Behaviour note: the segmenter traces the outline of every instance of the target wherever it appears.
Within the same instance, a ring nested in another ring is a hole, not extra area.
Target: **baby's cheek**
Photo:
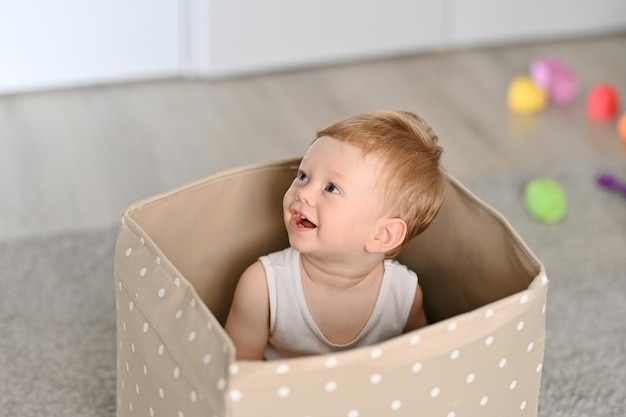
[[[293,200],[293,196],[295,193],[292,186],[286,192],[283,197],[283,209],[285,212],[289,210],[289,206]]]

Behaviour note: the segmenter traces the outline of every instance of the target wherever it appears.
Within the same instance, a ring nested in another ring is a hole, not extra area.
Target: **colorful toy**
[[[576,98],[579,88],[579,82],[575,72],[558,60],[550,58],[540,58],[532,62],[530,71],[533,81],[547,92],[550,101],[557,105],[566,105],[572,102]]]
[[[619,134],[623,142],[626,144],[626,112],[621,115],[618,121],[617,128]]]
[[[507,100],[509,109],[514,112],[524,114],[529,114],[537,112],[541,110],[545,107],[547,98],[545,91],[530,78],[527,76],[519,76],[513,79],[509,87],[508,96]]]
[[[587,103],[586,108],[588,117],[594,120],[604,121],[614,118],[619,109],[619,97],[616,88],[610,84],[606,83],[601,83],[594,86],[590,91],[587,97]]]
[[[563,218],[566,212],[567,203],[566,200],[566,195],[563,189],[556,180],[548,178],[537,178],[527,183],[524,194],[524,198],[525,204],[532,217],[544,223],[553,223],[557,222]]]
[[[601,186],[605,188],[615,190],[625,195],[626,195],[626,183],[619,180],[615,175],[609,174],[603,174],[597,178],[597,183]]]

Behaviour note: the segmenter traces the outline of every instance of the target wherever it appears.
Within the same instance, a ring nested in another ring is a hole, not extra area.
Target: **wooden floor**
[[[595,82],[612,81],[622,91],[622,100],[626,102],[626,34],[605,37],[411,56],[396,59],[216,81],[175,80],[47,92],[0,97],[0,239],[114,225],[125,207],[137,200],[227,168],[302,155],[316,130],[349,115],[381,109],[404,109],[420,113],[438,133],[445,150],[444,162],[448,170],[461,181],[515,170],[544,175],[564,165],[584,163],[598,159],[626,159],[626,146],[620,142],[614,123],[591,123],[584,115],[584,95]],[[574,104],[566,108],[550,107],[535,116],[513,116],[505,105],[507,85],[517,74],[527,74],[531,60],[543,56],[557,57],[572,67],[581,78],[581,94]]]

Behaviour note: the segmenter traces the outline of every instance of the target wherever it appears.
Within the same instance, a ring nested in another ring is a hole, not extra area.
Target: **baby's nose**
[[[314,200],[311,192],[310,187],[306,186],[301,188],[296,192],[295,197],[296,200],[304,203],[308,205],[313,205]]]

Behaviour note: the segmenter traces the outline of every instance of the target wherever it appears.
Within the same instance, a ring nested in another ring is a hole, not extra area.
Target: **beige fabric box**
[[[544,349],[547,280],[544,267],[502,216],[450,177],[447,198],[433,225],[405,248],[399,260],[417,272],[424,294],[425,308],[433,325],[379,344],[342,353],[271,362],[236,362],[233,344],[222,328],[239,275],[258,256],[287,247],[282,216],[282,195],[296,174],[298,159],[242,168],[219,174],[132,205],[123,215],[117,241],[115,265],[118,330],[117,409],[118,417],[263,417],[337,417],[425,416],[434,417],[495,416],[536,416]]]

